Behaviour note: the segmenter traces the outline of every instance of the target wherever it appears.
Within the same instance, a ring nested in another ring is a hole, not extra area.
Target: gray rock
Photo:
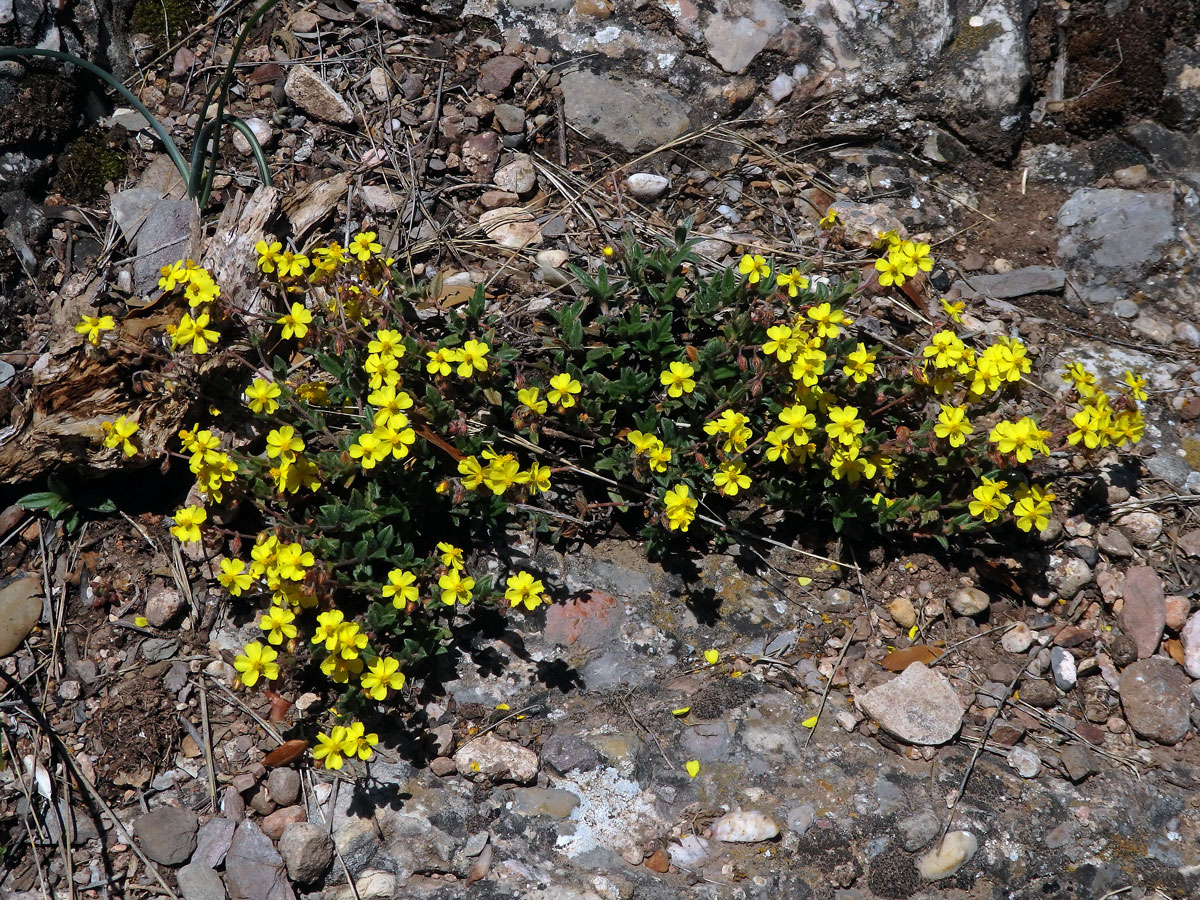
[[[1093,575],[1091,568],[1082,560],[1076,557],[1063,557],[1055,554],[1050,557],[1050,568],[1047,574],[1047,579],[1051,587],[1058,595],[1064,599],[1070,600],[1086,585],[1092,581]]]
[[[519,134],[524,131],[525,123],[525,113],[521,108],[508,104],[497,104],[493,112],[496,123],[508,134]]]
[[[1077,682],[1077,667],[1073,654],[1061,647],[1055,646],[1050,649],[1050,662],[1051,672],[1057,687],[1064,692],[1071,690]]]
[[[1111,313],[1118,318],[1127,319],[1133,319],[1137,318],[1140,312],[1140,308],[1137,302],[1129,298],[1124,298],[1116,302],[1112,307]]]
[[[184,900],[225,900],[226,896],[225,887],[219,874],[211,868],[192,863],[181,867],[176,873],[179,890]]]
[[[987,275],[974,276],[961,283],[964,296],[969,297],[981,296],[996,299],[1007,299],[1037,293],[1055,293],[1063,290],[1066,279],[1066,272],[1059,268],[1051,266],[1037,265],[1015,269],[1009,272]]]
[[[278,848],[291,879],[300,884],[308,884],[316,881],[325,874],[332,862],[334,853],[334,843],[325,828],[310,822],[294,822],[285,828],[279,842]]]
[[[1160,259],[1163,251],[1175,236],[1173,195],[1170,191],[1142,192],[1114,188],[1102,189],[1083,188],[1074,192],[1058,211],[1058,225],[1060,236],[1057,253],[1060,264],[1071,272],[1087,297],[1095,302],[1112,302],[1125,293],[1118,285],[1134,283],[1147,267]]]
[[[569,123],[587,136],[612,142],[629,152],[657,147],[679,136],[689,128],[689,106],[668,92],[649,83],[632,81],[584,69],[564,74],[561,84],[564,98],[564,111]]]
[[[1184,663],[1187,674],[1193,678],[1200,679],[1200,610],[1189,617],[1180,634],[1180,638],[1184,653],[1185,659]]]
[[[285,91],[289,100],[311,117],[323,121],[341,125],[353,124],[354,118],[353,111],[340,94],[331,87],[312,69],[305,65],[297,65],[290,68],[285,84]]]
[[[1118,558],[1131,558],[1135,552],[1133,545],[1123,531],[1116,529],[1105,529],[1099,535],[1097,539],[1100,550],[1111,557]]]
[[[267,779],[266,785],[269,796],[275,803],[282,807],[290,806],[296,803],[299,796],[301,784],[299,773],[293,769],[284,767],[273,769]]]
[[[768,94],[774,102],[781,102],[791,95],[795,88],[796,82],[792,76],[786,73],[780,73],[767,86]]]
[[[1165,595],[1162,580],[1152,568],[1147,566],[1135,566],[1126,572],[1123,590],[1123,605],[1118,617],[1118,622],[1123,632],[1133,640],[1136,646],[1139,660],[1152,656],[1157,649],[1164,630],[1166,618]]]
[[[500,95],[510,87],[517,74],[525,68],[525,62],[518,57],[502,55],[493,57],[485,62],[481,67],[478,82],[478,87],[481,93]]]
[[[360,0],[356,7],[356,11],[360,18],[378,22],[385,27],[395,31],[402,31],[406,29],[406,21],[392,4],[382,0]]]
[[[1098,551],[1096,546],[1089,538],[1075,538],[1065,543],[1065,548],[1075,556],[1083,561],[1090,567],[1094,567],[1097,563],[1099,559]]]
[[[1041,772],[1041,757],[1035,752],[1023,747],[1012,747],[1007,756],[1007,761],[1010,767],[1023,778],[1028,779],[1034,778]]]
[[[219,816],[211,819],[200,827],[197,838],[197,847],[191,859],[192,863],[201,867],[215,869],[223,863],[236,829],[236,823],[232,817]]]
[[[1028,650],[1034,640],[1034,633],[1025,622],[1018,622],[1001,637],[1001,645],[1006,652],[1020,654]]]
[[[753,4],[752,17],[728,17],[722,12],[713,13],[703,34],[709,54],[726,73],[735,74],[742,73],[765,47],[770,39],[786,22],[786,10],[770,0],[758,0]]]
[[[453,757],[460,775],[478,781],[490,779],[494,781],[509,781],[525,784],[532,782],[537,777],[538,759],[534,752],[516,743],[501,740],[490,733],[461,747]]]
[[[246,820],[238,826],[226,858],[226,886],[232,900],[294,900],[294,894],[285,874],[283,861],[272,842],[253,821]]]
[[[269,120],[259,117],[251,117],[244,120],[261,147],[266,148],[275,140],[276,133]],[[252,145],[239,129],[232,129],[232,138],[235,149],[244,155],[252,154]]]
[[[1059,695],[1054,685],[1047,681],[1038,679],[1030,679],[1019,687],[1020,699],[1032,706],[1039,708],[1051,708],[1057,704]]]
[[[41,578],[34,573],[13,579],[0,590],[0,657],[7,656],[19,647],[40,619],[43,607],[43,586]]]
[[[900,835],[900,844],[907,852],[915,852],[927,846],[940,833],[942,825],[937,816],[932,810],[925,809],[917,812],[900,820],[897,825]]]
[[[163,197],[161,190],[143,187],[134,187],[113,193],[110,197],[110,210],[113,218],[119,227],[126,242],[132,246],[152,206]]]
[[[1173,744],[1183,739],[1189,729],[1191,700],[1190,683],[1182,668],[1163,658],[1154,657],[1133,662],[1120,674],[1119,693],[1123,709],[1130,725],[1139,736],[1164,744]]]
[[[141,847],[148,857],[162,865],[177,865],[187,862],[197,847],[198,819],[192,811],[164,805],[140,817],[134,822],[134,831]]]
[[[200,226],[199,213],[194,201],[188,200],[160,199],[151,207],[138,234],[137,245],[138,256],[134,262],[133,276],[135,290],[142,294],[155,287],[161,274],[161,268],[178,260],[198,256],[191,248],[198,243]]]
[[[957,734],[965,711],[961,700],[944,675],[917,662],[908,666],[899,676],[867,692],[859,701],[863,711],[878,723],[880,727],[898,739],[914,744],[933,745],[945,743]]]
[[[1163,520],[1158,514],[1148,511],[1135,511],[1122,516],[1116,523],[1126,534],[1134,545],[1140,547],[1149,547],[1161,536],[1163,527]]]
[[[990,598],[985,592],[975,587],[969,587],[954,591],[949,598],[949,604],[956,614],[963,616],[975,616],[986,612],[990,606]]]
[[[1080,783],[1099,771],[1098,760],[1095,753],[1083,746],[1074,743],[1060,754],[1060,760],[1070,780],[1075,783]]]
[[[645,201],[656,199],[664,194],[670,186],[670,179],[662,175],[651,173],[634,173],[627,177],[623,183],[624,188],[637,199]]]
[[[1200,121],[1200,77],[1195,73],[1200,72],[1200,49],[1188,47],[1185,42],[1176,43],[1166,57],[1164,66],[1166,81],[1163,96],[1165,115],[1164,120],[1174,128],[1186,131]]]
[[[512,812],[523,816],[548,816],[555,819],[566,819],[580,803],[580,797],[568,790],[558,789],[525,788],[514,791]]]
[[[158,628],[164,627],[170,623],[182,612],[186,605],[186,601],[181,592],[173,585],[168,586],[164,581],[157,579],[147,589],[145,612],[146,619],[151,626]]]
[[[537,177],[531,158],[525,154],[516,154],[511,161],[496,171],[494,177],[494,182],[500,190],[519,195],[527,195],[537,187]]]

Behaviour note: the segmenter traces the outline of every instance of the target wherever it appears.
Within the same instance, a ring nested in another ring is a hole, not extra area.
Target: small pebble
[[[1007,759],[1009,765],[1023,778],[1029,779],[1034,778],[1041,772],[1041,759],[1037,753],[1023,747],[1014,747],[1009,752]]]
[[[962,616],[974,616],[979,615],[987,611],[990,605],[990,599],[984,591],[974,587],[958,589],[950,595],[949,602],[950,607],[958,614]]]
[[[974,835],[965,831],[952,831],[947,833],[940,843],[921,857],[918,863],[918,870],[924,879],[930,881],[938,881],[952,876],[968,862],[978,850],[978,842]]]
[[[1028,650],[1034,640],[1034,632],[1023,622],[1018,622],[1001,637],[1001,645],[1005,651],[1015,654],[1022,654]]]
[[[1055,683],[1059,689],[1065,692],[1070,690],[1075,686],[1077,679],[1077,669],[1074,656],[1068,651],[1060,647],[1056,646],[1051,648],[1050,653],[1051,669]]]

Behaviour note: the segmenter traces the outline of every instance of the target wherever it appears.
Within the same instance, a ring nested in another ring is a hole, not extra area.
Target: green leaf
[[[61,499],[58,493],[50,491],[31,493],[19,498],[17,502],[20,506],[27,510],[45,509],[53,503]]]

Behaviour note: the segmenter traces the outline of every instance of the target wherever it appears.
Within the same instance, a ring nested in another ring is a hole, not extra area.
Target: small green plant
[[[18,505],[29,511],[44,510],[52,520],[61,521],[64,529],[69,535],[77,532],[86,516],[90,514],[105,514],[114,512],[117,508],[111,499],[105,499],[99,502],[80,501],[61,479],[50,475],[47,479],[47,490],[28,494],[18,499]]]
[[[458,642],[484,608],[529,612],[563,593],[563,585],[510,547],[510,529],[524,529],[553,544],[616,524],[643,537],[649,554],[678,554],[767,532],[767,519],[862,537],[900,534],[942,542],[989,527],[1010,541],[1045,528],[1055,496],[1039,479],[1051,453],[1071,449],[1086,455],[1141,439],[1144,380],[1131,373],[1111,392],[1078,364],[1066,369],[1071,392],[1048,400],[1024,389],[1032,366],[1026,346],[1013,334],[979,343],[959,333],[963,305],[940,301],[934,319],[896,341],[875,339],[855,321],[868,302],[857,268],[842,276],[787,267],[750,252],[734,268],[702,271],[686,223],[648,248],[627,235],[595,268],[573,267],[580,291],[545,321],[498,308],[480,286],[464,305],[442,305],[436,285],[406,283],[370,231],[302,253],[265,240],[255,247],[262,286],[275,311],[255,321],[223,320],[221,292],[207,271],[188,260],[164,268],[160,287],[188,305],[170,336],[186,374],[188,357],[220,353],[245,367],[243,379],[206,386],[225,434],[253,435],[235,446],[197,423],[180,431],[179,459],[188,462],[203,501],[177,510],[172,532],[180,542],[206,541],[220,557],[216,579],[233,596],[258,606],[264,641],[249,642],[235,664],[244,687],[317,670],[338,690],[337,720],[314,754],[330,768],[370,755],[374,734],[364,730],[414,673]],[[932,268],[928,246],[885,234],[874,267],[885,292]],[[245,533],[209,522],[209,512],[237,499],[255,507],[265,526]],[[105,426],[105,446],[137,455],[136,425],[124,417]],[[77,329],[99,354],[116,322],[85,321]],[[233,349],[232,336],[245,339],[248,351]],[[836,214],[822,221],[838,237]]]
[[[236,128],[249,142],[263,184],[271,184],[270,169],[260,143],[247,123],[226,111],[228,94],[233,82],[236,64],[249,33],[265,14],[277,4],[280,0],[266,0],[251,15],[239,33],[222,76],[210,89],[201,108],[207,111],[216,100],[216,112],[200,125],[194,138],[190,163],[184,156],[165,127],[130,90],[110,73],[90,62],[70,53],[40,48],[14,47],[0,47],[0,60],[42,57],[80,67],[108,84],[147,121],[162,143],[165,150],[183,179],[189,195],[201,209],[207,207],[216,173],[218,151],[222,130],[227,125]]]

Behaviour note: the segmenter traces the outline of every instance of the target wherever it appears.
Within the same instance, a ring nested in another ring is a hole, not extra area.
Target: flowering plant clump
[[[255,263],[273,311],[244,326],[221,312],[221,291],[204,269],[186,260],[164,269],[161,287],[188,305],[170,340],[185,359],[239,340],[252,352],[228,351],[243,367],[240,410],[220,413],[252,427],[182,428],[172,452],[187,460],[203,502],[178,509],[171,532],[221,552],[214,577],[238,602],[254,605],[260,635],[237,656],[238,680],[247,688],[317,670],[339,696],[334,723],[318,737],[314,757],[330,768],[370,757],[379,738],[363,729],[402,696],[416,668],[447,650],[455,631],[484,605],[509,615],[530,615],[562,594],[562,585],[530,559],[506,549],[506,571],[490,575],[473,550],[494,547],[505,526],[525,526],[552,543],[613,522],[642,535],[651,554],[761,533],[763,509],[826,521],[839,533],[903,533],[942,541],[983,528],[1010,529],[1010,538],[1046,528],[1056,497],[1046,483],[1051,453],[1091,454],[1140,440],[1145,381],[1133,372],[1109,391],[1077,363],[1065,370],[1071,391],[1049,403],[1025,389],[1033,369],[1032,351],[1013,333],[979,341],[962,330],[963,304],[929,297],[930,326],[887,338],[858,271],[844,277],[787,267],[752,251],[729,268],[702,273],[686,224],[650,250],[630,239],[603,248],[597,268],[571,267],[581,291],[544,322],[503,315],[480,286],[466,304],[450,306],[396,275],[375,232],[363,231],[348,243],[285,250],[280,241],[258,242]],[[912,283],[927,291],[930,246],[885,234],[886,252],[862,271],[876,274],[876,293]],[[254,501],[266,525],[255,534],[232,533],[207,511],[237,499]],[[122,418],[105,429],[104,444],[137,455],[133,425]]]

